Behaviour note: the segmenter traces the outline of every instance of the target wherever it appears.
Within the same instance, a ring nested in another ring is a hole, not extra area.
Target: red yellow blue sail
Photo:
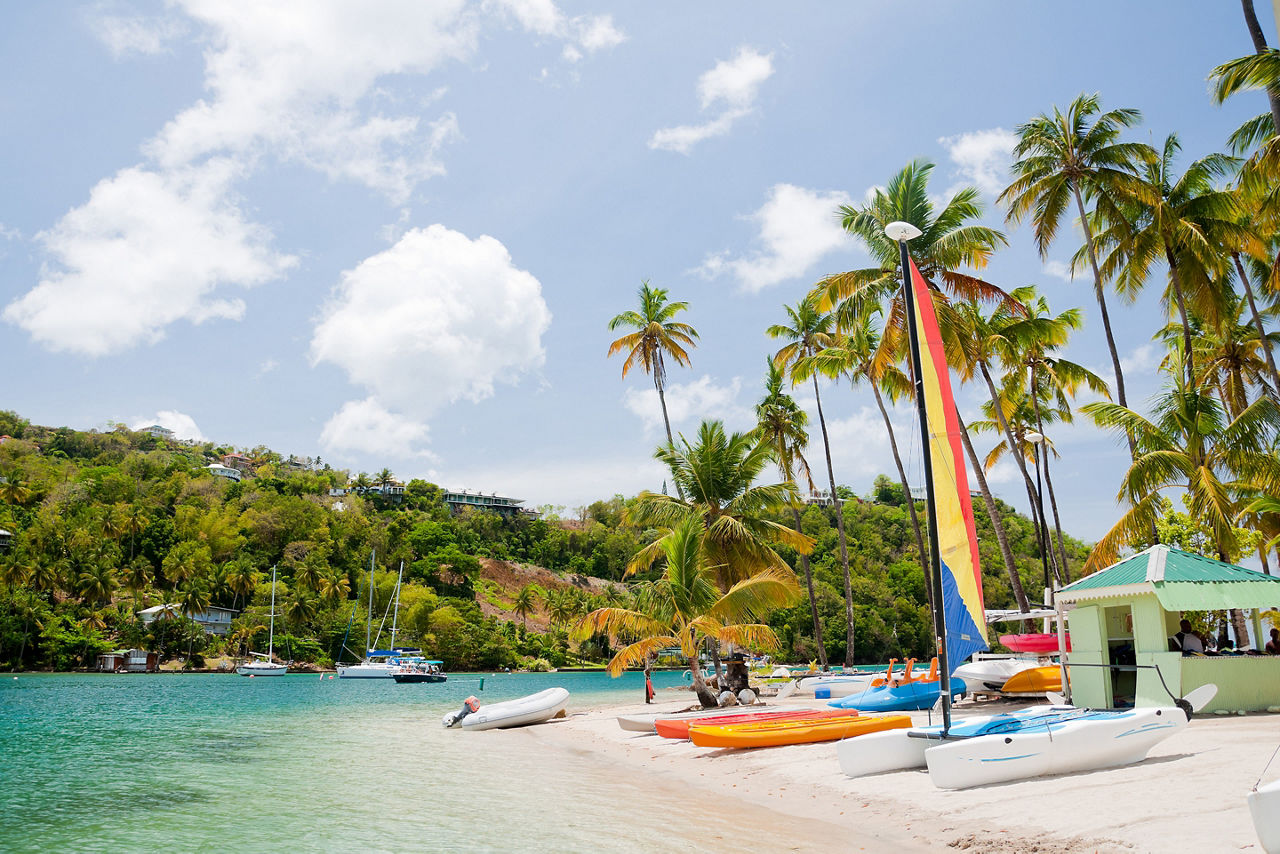
[[[916,327],[920,349],[921,377],[932,464],[932,490],[937,522],[936,536],[941,560],[941,571],[949,669],[953,670],[972,654],[988,648],[978,547],[957,411],[952,393],[947,362],[930,291],[912,259],[910,266]]]

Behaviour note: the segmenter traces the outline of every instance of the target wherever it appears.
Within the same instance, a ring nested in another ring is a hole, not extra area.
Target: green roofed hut
[[[1058,590],[1055,598],[1060,610],[1066,611],[1072,649],[1067,658],[1072,699],[1076,706],[1098,708],[1169,705],[1169,692],[1180,698],[1201,685],[1212,683],[1219,687],[1215,698],[1204,710],[1256,711],[1280,705],[1280,655],[1182,655],[1174,639],[1183,612],[1234,609],[1250,610],[1254,641],[1260,653],[1267,641],[1259,611],[1280,608],[1280,578],[1162,545],[1157,545]]]

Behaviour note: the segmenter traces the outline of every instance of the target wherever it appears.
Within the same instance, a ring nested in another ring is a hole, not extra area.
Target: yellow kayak
[[[1062,691],[1061,678],[1061,667],[1055,666],[1036,667],[1018,672],[1007,680],[1000,690],[1005,693],[1017,693],[1044,694],[1048,692],[1058,692]]]
[[[689,738],[695,745],[705,747],[748,748],[831,741],[885,730],[912,727],[912,721],[909,715],[886,715],[842,718],[798,719],[719,725],[693,725],[689,727]]]

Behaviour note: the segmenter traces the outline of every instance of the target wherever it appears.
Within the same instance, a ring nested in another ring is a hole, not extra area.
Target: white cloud
[[[708,374],[685,384],[669,384],[664,392],[673,433],[679,432],[683,427],[691,428],[703,420],[722,420],[730,430],[745,430],[754,426],[753,410],[737,401],[742,387],[742,378],[734,377],[727,386],[717,384]],[[648,432],[664,432],[661,404],[655,388],[644,388],[628,388],[624,394],[624,406],[639,418]]]
[[[1158,367],[1165,355],[1165,351],[1153,344],[1145,344],[1139,346],[1126,356],[1121,356],[1121,367],[1127,377],[1131,374],[1152,374]],[[1106,373],[1110,374],[1110,368]]]
[[[184,413],[171,410],[158,411],[152,418],[136,418],[131,420],[130,429],[136,431],[152,425],[158,425],[173,431],[177,439],[201,442],[209,440],[205,437],[192,417]]]
[[[616,28],[610,15],[587,15],[568,17],[550,0],[488,0],[484,7],[512,16],[525,29],[537,35],[552,37],[565,41],[562,57],[570,62],[578,62],[585,55],[614,47],[626,40],[626,35]]]
[[[214,318],[240,319],[245,309],[242,299],[223,296],[219,289],[228,284],[251,286],[277,278],[296,260],[269,250],[270,233],[245,219],[227,190],[238,171],[226,161],[211,161],[200,168],[158,173],[135,166],[97,184],[85,205],[72,210],[50,230],[36,236],[55,261],[54,269],[45,269],[37,286],[5,307],[3,317],[52,350],[100,356],[161,339],[167,326],[182,319],[198,324]]]
[[[746,291],[757,292],[766,287],[805,275],[830,253],[852,247],[852,243],[839,224],[836,213],[839,206],[852,203],[849,195],[839,191],[820,192],[786,184],[773,186],[766,203],[746,218],[758,224],[757,250],[744,257],[734,258],[727,253],[709,255],[699,269],[706,278],[714,278],[725,273],[732,274]]]
[[[429,431],[426,425],[387,410],[374,397],[358,401],[348,401],[325,424],[320,437],[321,444],[332,453],[359,453],[404,458],[418,456],[435,457],[417,447],[427,440]]]
[[[760,86],[773,74],[772,54],[762,54],[752,48],[743,46],[732,60],[722,60],[699,78],[697,88],[701,109],[705,111],[718,106],[722,107],[722,112],[702,124],[677,126],[656,131],[648,143],[650,148],[688,154],[693,146],[705,139],[726,134],[737,121],[753,111]]]
[[[426,438],[426,422],[443,407],[462,399],[477,401],[493,395],[498,382],[514,383],[543,364],[545,355],[540,339],[552,320],[536,277],[515,267],[504,245],[486,235],[474,240],[438,224],[406,232],[394,246],[361,262],[355,269],[346,272],[315,327],[311,345],[313,363],[329,362],[343,369],[352,383],[365,387],[370,393],[365,401],[347,404],[324,429],[326,444],[357,434],[351,426],[358,415],[401,420],[393,424],[401,440],[419,442]]]
[[[983,192],[993,197],[1002,192],[1008,182],[1008,168],[1010,164],[1012,151],[1018,140],[1017,135],[1000,127],[939,138],[939,143],[944,146],[964,183],[975,186]],[[948,191],[949,196],[958,186]]]
[[[88,15],[88,24],[93,33],[109,50],[115,58],[119,59],[132,54],[156,55],[168,52],[168,43],[185,34],[188,28],[173,16],[151,16],[118,14],[113,12],[109,6],[101,5]]]
[[[1074,278],[1068,263],[1059,261],[1050,260],[1043,263],[1043,269],[1046,274],[1064,281],[1072,281]]]

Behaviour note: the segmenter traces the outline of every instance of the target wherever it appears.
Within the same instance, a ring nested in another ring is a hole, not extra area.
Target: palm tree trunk
[[[699,659],[700,655],[697,651],[700,644],[694,644],[695,653],[690,660],[690,669],[693,690],[704,708],[714,708],[718,706],[718,700],[709,690],[702,672]]]
[[[1043,523],[1041,516],[1033,508],[1032,516],[1036,531],[1036,542],[1045,574],[1044,583],[1045,587],[1051,587],[1051,569],[1049,558],[1052,552],[1047,543],[1047,528]],[[1029,501],[1034,507],[1038,504],[1034,487],[1028,485],[1027,492]]]
[[[1249,647],[1249,639],[1247,626],[1242,609],[1230,609],[1229,614],[1235,636],[1236,645],[1236,649],[1242,651]]]
[[[1085,237],[1087,252],[1093,273],[1096,299],[1099,305],[1101,318],[1113,365],[1118,403],[1127,408],[1127,401],[1121,364],[1110,322],[1100,270],[1097,259],[1093,233],[1085,210],[1080,192],[1073,182],[1072,187]],[[1134,450],[1134,438],[1128,437],[1132,457]]]
[[[828,666],[827,655],[823,638],[820,620],[815,597],[811,568],[807,554],[801,554],[800,559],[807,587],[809,601],[814,630],[814,635],[817,646],[818,658],[821,667],[825,671]],[[796,532],[801,532],[801,516],[798,508],[792,506],[792,513]]]
[[[653,373],[654,383],[659,396],[664,422],[665,430],[669,446],[674,446],[673,434],[670,425],[668,411],[665,401],[665,368],[660,350],[657,356],[657,366]],[[674,481],[678,497],[681,501],[685,500],[682,489],[678,481]]]
[[[893,456],[904,492],[918,550],[919,559],[924,572],[926,596],[931,612],[933,608],[931,570],[918,515],[896,441],[896,436],[876,383],[869,372],[865,374],[872,389],[889,437]]]
[[[1268,46],[1263,31],[1259,23],[1254,7],[1253,0],[1241,0],[1247,27],[1256,53],[1261,54],[1267,52]],[[1276,133],[1280,135],[1280,94],[1273,90],[1267,89],[1267,95]]]
[[[1020,611],[1027,612],[1030,608],[999,512],[991,493],[980,462],[971,441],[967,427],[957,411],[957,416],[961,436],[995,533],[1010,582],[1010,586]]]
[[[1010,453],[1023,476],[1029,496],[1034,496],[1038,494],[1033,481],[1025,466],[1025,459],[1018,446],[1002,407],[999,394],[996,388],[985,361],[979,361],[978,365],[987,384],[993,406],[993,410],[1005,436]],[[1035,505],[1034,499],[1031,511],[1033,518],[1039,518]]]
[[[1047,438],[1042,438],[1041,443],[1044,470],[1045,486],[1050,498],[1050,503],[1054,517],[1057,546],[1057,562],[1060,572],[1060,582],[1064,585],[1070,583],[1070,574],[1065,551],[1059,513],[1050,474],[1050,456]],[[1037,431],[1043,437],[1045,436],[1035,381],[1035,368],[1033,364],[1030,369],[1029,392],[1031,396],[1036,420]]]
[[[1172,252],[1166,247],[1166,260],[1169,266],[1171,286],[1173,290],[1183,332],[1183,344],[1187,379],[1189,388],[1194,389],[1196,385],[1195,380],[1193,346],[1190,323],[1180,282],[1180,274],[1178,265]]]
[[[837,495],[828,433],[822,408],[816,372],[813,377],[816,404],[823,438],[825,457],[828,469],[830,490],[836,513],[840,556],[844,579],[847,625],[847,640],[845,658],[845,667],[853,667],[854,645],[855,641],[851,579],[843,514],[843,502]]]
[[[1257,309],[1251,281],[1246,272],[1238,252],[1233,252],[1232,256],[1242,283],[1250,309],[1255,328],[1259,336],[1260,345],[1272,376],[1273,388],[1280,396],[1280,373],[1277,369],[1263,323]]]

